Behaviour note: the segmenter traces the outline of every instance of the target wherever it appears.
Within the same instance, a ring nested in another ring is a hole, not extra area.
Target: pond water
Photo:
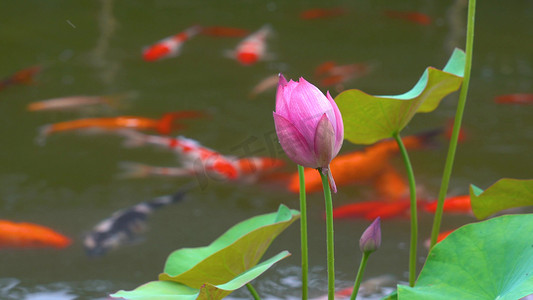
[[[118,135],[65,133],[50,136],[42,146],[35,142],[40,125],[86,117],[129,115],[157,117],[166,112],[191,109],[208,111],[211,118],[188,121],[181,133],[225,154],[244,155],[246,141],[262,155],[272,156],[267,147],[273,132],[274,90],[267,91],[250,100],[248,94],[259,80],[282,71],[288,79],[303,76],[311,81],[315,67],[330,59],[340,64],[365,63],[372,67],[369,73],[345,84],[344,88],[357,88],[371,94],[400,94],[410,89],[427,66],[443,67],[454,47],[464,48],[466,1],[330,1],[230,1],[50,1],[4,1],[0,8],[1,78],[31,65],[43,66],[35,85],[7,87],[0,94],[0,219],[43,224],[75,239],[67,249],[0,249],[0,299],[105,299],[109,293],[156,279],[169,253],[178,248],[205,246],[235,223],[256,215],[273,212],[281,203],[298,210],[298,197],[282,188],[212,182],[190,192],[185,201],[154,213],[148,220],[148,229],[141,242],[126,246],[94,259],[84,255],[82,235],[115,211],[158,196],[172,193],[192,179],[152,178],[118,179],[120,161],[130,161],[163,166],[177,166],[177,159],[171,152],[150,147],[126,148]],[[470,182],[484,189],[502,177],[531,178],[533,135],[532,106],[494,104],[493,97],[504,94],[533,92],[533,1],[510,1],[503,7],[499,1],[478,2],[473,72],[464,122],[468,137],[459,147],[449,193],[455,195],[467,193]],[[242,38],[200,36],[186,43],[180,56],[151,63],[142,60],[141,48],[180,31],[194,24],[237,27],[253,31],[269,23],[275,34],[267,41],[271,59],[246,67],[224,56],[225,51],[233,48]],[[253,283],[265,298],[282,299],[299,297],[299,226],[294,224],[274,241],[265,258],[286,249],[293,254]],[[409,222],[405,217],[382,222],[383,247],[370,258],[365,278],[388,274],[400,281],[407,281]],[[335,221],[337,287],[351,286],[360,258],[358,239],[370,221],[355,219]],[[317,297],[326,293],[326,256],[322,197],[320,193],[308,195],[311,280],[311,296]],[[136,96],[111,109],[69,112],[28,112],[25,108],[29,102],[72,95],[100,95],[126,92]],[[410,152],[418,185],[435,198],[437,194],[447,149],[445,138],[437,149]],[[454,114],[459,93],[448,96],[434,113],[415,116],[403,135],[443,126]],[[371,186],[342,187],[334,197],[334,206],[373,198]],[[324,6],[345,8],[345,14],[327,19],[305,20],[298,18],[300,11]],[[424,25],[385,16],[385,10],[420,11],[432,17],[432,24]],[[433,216],[420,212],[420,262],[428,254],[422,243],[429,235]],[[442,229],[451,229],[476,220],[470,216],[445,216]],[[342,152],[362,148],[345,142]],[[247,291],[237,291],[233,297],[248,298]],[[398,156],[393,162],[402,171],[402,162]],[[333,86],[330,90],[334,98],[339,93]],[[290,163],[286,170],[297,170]]]

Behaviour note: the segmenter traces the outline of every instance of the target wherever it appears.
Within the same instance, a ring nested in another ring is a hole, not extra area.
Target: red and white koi
[[[196,25],[188,28],[182,32],[172,36],[166,38],[159,41],[143,50],[143,57],[145,61],[156,61],[165,58],[173,57],[179,55],[181,50],[184,43],[194,36],[202,32],[202,26]]]
[[[265,25],[257,31],[251,34],[238,44],[235,50],[229,53],[228,52],[228,56],[235,59],[240,63],[247,66],[254,64],[266,57],[266,42],[267,38],[271,35],[272,30],[270,25]]]
[[[130,174],[138,176],[142,174],[147,175],[184,176],[199,175],[204,175],[221,180],[254,182],[264,173],[284,165],[282,160],[266,157],[257,157],[239,158],[232,156],[227,156],[209,148],[202,146],[198,141],[180,136],[176,138],[143,134],[138,132],[124,131],[122,134],[128,138],[125,145],[132,146],[139,146],[145,144],[149,144],[162,146],[172,150],[179,154],[184,167],[182,168],[153,167],[140,164],[134,165],[130,164],[126,166],[126,175]]]

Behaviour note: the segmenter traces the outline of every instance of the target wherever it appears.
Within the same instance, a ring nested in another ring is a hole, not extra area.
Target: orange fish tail
[[[189,111],[183,111],[167,113],[163,115],[159,121],[156,129],[159,133],[167,135],[171,133],[173,129],[183,128],[183,125],[177,125],[173,122],[178,119],[189,118],[196,118],[205,117],[207,113],[200,111],[196,111],[193,110]]]

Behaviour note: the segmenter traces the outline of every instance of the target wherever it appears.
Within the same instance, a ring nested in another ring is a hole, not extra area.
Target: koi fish
[[[335,179],[337,187],[357,183],[366,183],[374,180],[390,167],[389,160],[399,152],[398,144],[393,139],[388,139],[379,142],[366,148],[362,151],[357,151],[337,156],[330,164],[330,169]],[[431,138],[441,133],[440,129],[423,133],[418,135],[408,136],[402,139],[407,149],[420,149],[427,148],[431,143]],[[306,168],[304,172],[306,188],[306,192],[315,192],[322,191],[322,184],[321,177],[315,169]],[[299,193],[299,177],[297,171],[288,182],[288,189],[292,192]]]
[[[378,200],[359,202],[353,203],[340,206],[333,209],[333,218],[337,219],[346,218],[363,218],[369,220],[373,220],[378,217],[386,219],[408,215],[410,206],[410,201],[406,198],[394,202],[382,201],[376,201]]]
[[[8,77],[0,81],[0,90],[1,90],[8,86],[19,84],[24,84],[26,85],[34,83],[34,79],[35,75],[39,73],[42,69],[41,66],[33,66],[19,71]]]
[[[129,162],[123,162],[118,165],[124,171],[116,177],[123,178],[143,178],[151,176],[176,177],[201,177],[206,176],[220,180],[238,181],[242,183],[250,184],[255,182],[260,178],[263,173],[267,172],[271,169],[277,168],[283,164],[283,162],[268,158],[260,157],[248,158],[231,161],[232,165],[220,165],[209,168],[200,165],[183,167],[164,167],[152,166],[139,163]]]
[[[494,102],[500,104],[533,104],[533,94],[519,93],[515,94],[510,94],[498,96],[494,98]]]
[[[333,86],[337,86],[339,91],[345,89],[341,85],[344,83],[361,77],[367,74],[371,70],[368,64],[361,63],[355,64],[338,65],[332,61],[328,61],[318,66],[315,70],[315,77],[321,86],[326,87]]]
[[[461,213],[472,214],[472,210],[471,206],[470,197],[469,195],[464,195],[458,196],[448,198],[444,200],[443,211],[450,213]],[[424,209],[428,212],[435,213],[437,206],[437,201],[434,201],[424,205]]]
[[[173,195],[169,195],[155,198],[149,201],[142,202],[129,208],[117,211],[108,218],[98,223],[83,239],[83,246],[88,256],[100,256],[125,244],[133,242],[137,239],[139,234],[146,231],[146,221],[148,216],[155,210],[181,201],[192,186],[189,186],[182,189]]]
[[[317,8],[305,10],[301,12],[299,16],[300,18],[305,20],[320,19],[337,17],[346,14],[346,10],[343,8],[338,7],[336,8]]]
[[[266,57],[266,40],[271,34],[272,29],[271,29],[270,25],[265,25],[257,31],[251,34],[242,41],[237,45],[236,50],[228,53],[228,56],[237,60],[241,64],[246,66],[254,64],[259,61]]]
[[[385,170],[375,179],[373,183],[375,188],[379,195],[385,199],[391,199],[391,201],[407,197],[410,193],[408,184],[405,178],[398,173],[391,165]]]
[[[453,132],[454,122],[453,118],[452,120],[451,118],[447,123],[444,134],[447,139],[450,140]],[[459,131],[458,142],[462,142],[466,140],[468,135],[464,129],[464,125],[463,127],[462,125]]]
[[[170,176],[175,176],[179,177],[188,176],[206,176],[221,180],[238,181],[251,183],[256,181],[265,173],[284,165],[284,161],[277,159],[265,157],[254,157],[240,158],[223,155],[216,151],[203,146],[195,140],[189,139],[181,136],[176,138],[148,135],[135,132],[122,132],[129,140],[125,144],[138,146],[144,144],[151,144],[163,146],[176,152],[180,155],[184,167],[180,168],[156,167],[133,163],[126,163],[121,165],[125,172],[120,176],[125,177],[144,177],[149,175]]]
[[[104,118],[90,118],[68,121],[45,125],[40,128],[40,134],[38,138],[38,142],[43,143],[46,137],[53,133],[76,130],[87,129],[95,129],[115,130],[129,128],[141,130],[155,130],[162,134],[168,134],[175,129],[182,128],[184,125],[174,124],[174,120],[185,118],[194,118],[203,117],[205,114],[199,111],[178,111],[164,114],[160,119],[156,119],[134,116],[124,116]]]
[[[216,37],[243,37],[249,34],[249,30],[245,29],[230,27],[216,26],[213,26],[209,27],[202,27],[201,32],[202,35],[206,35]]]
[[[71,239],[51,229],[41,225],[30,223],[17,223],[6,220],[0,220],[0,248],[43,248],[47,247],[60,248],[64,248],[68,246],[72,243]]]
[[[181,50],[184,43],[194,36],[202,32],[202,27],[197,25],[188,28],[184,31],[175,35],[168,37],[159,41],[143,50],[143,57],[145,61],[156,61],[165,58],[173,57],[179,55]]]
[[[387,17],[395,19],[400,19],[419,24],[423,25],[427,25],[431,24],[432,20],[431,17],[425,14],[418,12],[395,11],[391,10],[388,10],[383,13],[387,16]]]
[[[448,236],[455,230],[450,230],[446,231],[439,233],[437,237],[437,242],[435,243],[438,243],[445,239]],[[431,240],[430,238],[426,240],[425,239],[424,246],[428,249],[429,249],[431,244]]]
[[[279,77],[278,73],[273,75],[269,76],[260,81],[252,90],[249,95],[249,98],[255,98],[258,94],[262,93],[267,90],[272,89],[276,87],[279,81]]]
[[[115,95],[93,96],[75,96],[59,98],[49,99],[31,103],[27,105],[27,111],[42,111],[63,110],[78,109],[76,108],[85,107],[99,105],[104,105],[113,106],[117,104],[121,99],[127,97],[124,95]]]

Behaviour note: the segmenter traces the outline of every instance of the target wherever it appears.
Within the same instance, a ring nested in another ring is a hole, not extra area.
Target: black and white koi
[[[95,226],[92,231],[85,235],[83,242],[85,250],[88,256],[100,256],[129,242],[135,241],[138,237],[138,235],[146,230],[146,221],[148,216],[155,210],[181,201],[190,187],[183,189],[172,195],[161,196],[148,201],[142,202],[131,207],[117,211],[108,218],[102,221]]]

